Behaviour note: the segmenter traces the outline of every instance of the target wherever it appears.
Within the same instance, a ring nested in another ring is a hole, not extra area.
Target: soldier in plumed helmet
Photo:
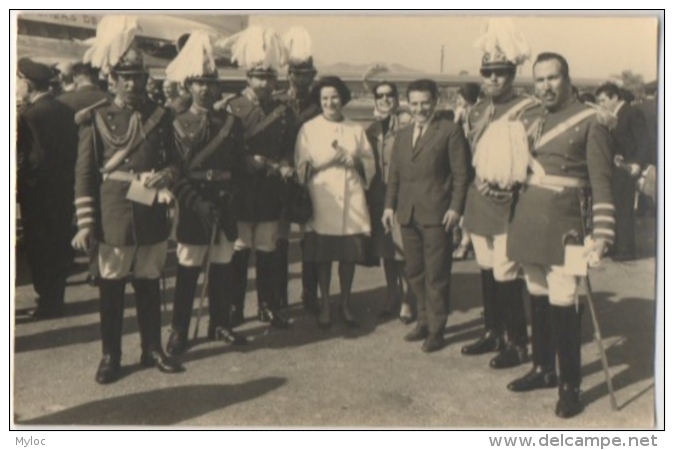
[[[209,258],[208,289],[209,314],[208,339],[241,346],[247,340],[233,331],[229,323],[229,313],[231,302],[231,263],[237,232],[233,198],[244,174],[243,131],[240,120],[229,113],[214,112],[213,104],[219,98],[218,75],[213,52],[212,41],[215,37],[200,29],[192,33],[176,58],[167,68],[167,80],[182,83],[191,96],[191,106],[177,116],[173,123],[175,142],[183,162],[184,177],[175,183],[174,191],[179,204],[177,231],[177,251],[178,263],[171,334],[167,346],[167,352],[172,355],[183,354],[187,347],[187,339],[197,282],[205,258]]]
[[[314,66],[311,48],[311,37],[306,29],[295,25],[284,33],[283,40],[288,53],[288,73],[289,89],[275,95],[276,99],[284,103],[293,111],[295,120],[292,124],[291,135],[296,137],[303,124],[320,114],[320,107],[311,99],[310,91],[315,79],[317,72]],[[279,301],[281,307],[288,307],[288,260],[289,236],[291,223],[288,212],[285,207],[279,225],[276,253],[275,284]],[[318,283],[315,265],[303,260],[302,265],[302,302],[307,309],[315,311],[317,307],[317,295]]]
[[[286,51],[280,37],[272,30],[259,27],[251,27],[228,39],[232,49],[232,59],[246,68],[248,86],[237,96],[229,101],[226,109],[243,122],[244,131],[246,174],[242,187],[242,194],[238,199],[238,238],[235,244],[236,252],[233,259],[234,281],[234,297],[232,315],[232,326],[243,322],[243,311],[247,282],[248,263],[251,251],[255,251],[256,269],[256,285],[258,301],[258,319],[277,328],[287,328],[290,322],[279,313],[279,299],[273,283],[275,255],[279,221],[283,204],[283,179],[292,175],[293,143],[293,111],[285,104],[272,96],[276,84],[278,71],[286,62]]]
[[[490,367],[497,369],[516,366],[524,362],[528,354],[528,342],[522,283],[518,278],[519,266],[506,256],[509,222],[517,188],[526,178],[528,155],[525,127],[520,120],[523,113],[537,104],[533,98],[517,94],[513,87],[517,67],[528,59],[530,51],[524,37],[515,30],[512,20],[505,18],[488,20],[482,35],[475,45],[483,52],[481,70],[485,99],[475,104],[467,118],[467,136],[471,145],[475,177],[468,190],[464,215],[464,227],[470,234],[478,264],[480,268],[484,311],[485,334],[475,342],[461,348],[464,355],[475,355],[497,351],[497,355],[490,360]]]
[[[159,280],[166,258],[169,229],[167,218],[167,205],[171,195],[166,191],[180,175],[178,159],[172,139],[172,119],[165,109],[148,100],[146,93],[147,74],[141,53],[134,45],[134,38],[139,30],[136,18],[125,16],[108,16],[99,22],[95,41],[85,54],[84,61],[108,74],[115,87],[115,99],[95,106],[79,117],[81,123],[75,185],[75,203],[79,230],[72,243],[77,249],[88,250],[93,240],[99,241],[99,266],[101,279],[99,283],[101,332],[103,355],[96,374],[96,381],[102,385],[119,379],[122,353],[121,342],[124,312],[124,293],[127,276],[131,275],[136,298],[137,317],[141,341],[141,365],[156,368],[165,373],[181,372],[183,368],[164,354],[161,341],[160,287]]]

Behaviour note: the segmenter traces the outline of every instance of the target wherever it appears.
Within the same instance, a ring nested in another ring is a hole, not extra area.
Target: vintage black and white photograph
[[[663,386],[656,386],[656,306],[665,299],[656,296],[659,161],[660,39],[664,22],[656,13],[475,12],[242,12],[25,11],[12,14],[10,129],[15,126],[13,159],[13,258],[11,428],[191,428],[502,429],[648,430],[663,426],[655,411]]]

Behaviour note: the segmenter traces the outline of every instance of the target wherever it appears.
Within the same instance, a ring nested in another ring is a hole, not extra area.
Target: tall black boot
[[[232,294],[230,312],[230,326],[234,328],[244,323],[244,308],[247,286],[248,265],[250,256],[250,249],[235,251],[231,262],[232,268],[229,288]]]
[[[166,348],[168,354],[174,356],[182,354],[187,350],[187,345],[190,322],[192,315],[195,292],[201,268],[178,265],[176,278],[171,333]]]
[[[289,306],[288,295],[289,263],[288,259],[289,245],[289,241],[286,239],[281,239],[276,242],[275,259],[275,266],[273,272],[276,278],[275,283],[276,296],[278,300],[279,309],[284,309]]]
[[[311,262],[306,262],[303,257],[302,268],[302,301],[304,308],[316,314],[319,312],[318,302],[318,273],[316,264]],[[302,247],[302,251],[304,252],[304,239],[301,243]]]
[[[229,313],[231,309],[231,294],[228,289],[230,284],[232,268],[231,264],[211,264],[209,272],[208,298],[209,304],[209,317],[208,338],[211,340],[217,340],[222,341],[228,344],[239,345],[245,345],[247,342],[246,338],[233,331],[229,325],[230,321]]]
[[[274,257],[274,253],[268,252],[256,251],[256,285],[258,300],[258,319],[263,322],[269,322],[273,327],[280,328],[289,328],[289,322],[279,313],[278,302],[276,297],[273,283]]]
[[[101,279],[99,283],[100,305],[100,327],[103,357],[100,362],[95,378],[96,382],[100,384],[106,384],[111,383],[119,379],[121,364],[121,341],[123,325],[124,309],[124,296],[125,280],[115,280]]]
[[[481,270],[482,288],[484,311],[485,335],[473,343],[462,347],[461,352],[465,355],[478,355],[490,352],[499,351],[506,345],[503,336],[502,313],[501,315],[502,303],[496,297],[496,282],[494,278],[493,270]]]
[[[161,344],[161,299],[159,279],[135,279],[132,283],[135,291],[136,303],[138,314],[138,322],[141,339],[142,352],[141,357],[141,365],[147,367],[157,367],[158,370],[164,373],[176,373],[184,370],[182,366],[172,360],[164,354]]]
[[[527,342],[528,344],[526,317],[524,306],[523,293],[523,284],[521,280],[517,279],[510,281],[496,283],[497,296],[497,300],[503,304],[503,315],[507,337],[507,345],[490,362],[490,366],[497,369],[514,367],[524,363],[528,356]]]
[[[508,389],[514,392],[523,392],[541,388],[549,388],[556,387],[558,383],[555,367],[556,355],[551,326],[552,322],[551,317],[549,296],[538,296],[530,295],[531,308],[532,342],[532,351],[533,367],[528,373],[507,385]]]
[[[557,403],[555,413],[559,418],[569,418],[581,413],[584,407],[580,399],[581,369],[581,315],[575,306],[562,307],[556,306],[551,306],[559,364],[559,376],[560,380],[559,393],[559,399]]]

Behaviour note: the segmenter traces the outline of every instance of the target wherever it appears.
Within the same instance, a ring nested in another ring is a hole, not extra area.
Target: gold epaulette
[[[75,124],[78,125],[90,124],[93,119],[93,111],[97,108],[108,104],[109,100],[108,98],[104,98],[99,101],[93,104],[78,111],[77,112],[74,117]]]

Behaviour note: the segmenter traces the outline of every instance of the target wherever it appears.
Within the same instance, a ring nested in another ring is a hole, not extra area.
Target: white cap
[[[90,63],[93,67],[100,68],[104,75],[116,70],[123,71],[136,71],[143,68],[142,55],[138,51],[133,52],[129,51],[135,37],[140,30],[136,16],[115,16],[105,16],[98,24],[95,38],[92,45],[85,53],[83,59],[83,63]]]
[[[483,51],[482,67],[513,67],[524,63],[530,56],[530,48],[526,40],[522,34],[515,29],[514,22],[509,18],[491,18],[486,21],[482,28],[482,34],[473,45]]]
[[[272,28],[264,28],[257,26],[251,26],[245,30],[230,37],[215,43],[216,46],[223,49],[231,46],[232,60],[236,62],[241,66],[245,67],[248,72],[252,72],[256,71],[267,72],[271,71],[275,72],[287,64],[287,52],[279,35]]]
[[[212,43],[215,36],[204,30],[197,30],[192,32],[177,56],[166,68],[167,79],[173,81],[181,83],[189,79],[210,78],[217,79],[217,69],[215,61]]]

